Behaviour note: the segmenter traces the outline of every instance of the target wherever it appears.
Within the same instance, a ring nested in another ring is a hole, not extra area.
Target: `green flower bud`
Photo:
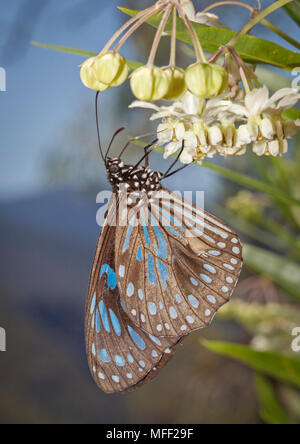
[[[118,86],[122,84],[128,77],[129,67],[124,57],[117,53],[112,51],[111,51],[98,55],[95,59],[93,65],[96,73],[96,77],[98,81],[104,84],[111,86]]]
[[[82,81],[85,86],[91,89],[98,91],[105,91],[109,89],[109,85],[106,85],[98,81],[94,67],[94,62],[96,57],[92,57],[84,62],[81,66],[80,76]]]
[[[218,65],[201,63],[197,63],[188,67],[185,76],[185,81],[188,88],[190,92],[199,97],[208,98],[214,97],[222,93],[226,88],[228,84],[228,74],[225,69]]]
[[[132,73],[130,82],[132,91],[136,98],[142,101],[154,101],[162,99],[166,95],[168,91],[170,81],[168,75],[161,68],[149,66],[144,66],[139,68]]]
[[[165,67],[167,68],[163,68],[164,72],[168,75],[169,81],[169,87],[167,93],[163,98],[163,99],[168,100],[176,100],[180,98],[186,91],[185,77],[185,73],[182,69],[175,67]]]

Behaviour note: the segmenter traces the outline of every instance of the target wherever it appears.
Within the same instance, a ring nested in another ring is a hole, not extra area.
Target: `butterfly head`
[[[106,163],[108,178],[113,188],[113,191],[117,193],[125,189],[126,189],[128,193],[137,192],[135,191],[150,193],[161,190],[161,185],[162,173],[150,170],[148,167],[142,166],[135,167],[130,165],[126,165],[117,157],[115,158],[107,158]]]

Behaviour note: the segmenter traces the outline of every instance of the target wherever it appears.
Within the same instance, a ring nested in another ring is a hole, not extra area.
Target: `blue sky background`
[[[122,1],[111,0],[106,2],[95,0],[54,0],[50,1],[32,0],[2,0],[0,27],[0,65],[7,70],[7,93],[0,93],[1,133],[0,198],[14,198],[39,192],[47,186],[42,165],[49,153],[55,153],[62,142],[66,126],[85,118],[88,112],[93,125],[93,93],[84,88],[80,82],[78,66],[82,59],[76,56],[44,50],[30,45],[31,40],[81,48],[98,51],[125,17],[115,9],[118,4],[126,5],[126,0]],[[104,108],[110,112],[105,114],[105,131],[108,137],[112,130],[126,123],[127,117],[125,105],[122,109],[123,119],[119,122],[111,121],[115,113],[114,107],[118,106],[117,95],[121,92],[114,90],[104,95]],[[272,21],[295,36],[298,30],[294,22],[281,11],[272,15]],[[247,18],[247,12],[235,7],[229,9],[225,20],[236,28]],[[199,175],[199,171],[190,169],[177,178],[177,183],[184,184],[187,177],[192,179]],[[125,47],[125,53],[134,58],[136,54],[133,42]],[[255,32],[270,37],[270,32],[258,27]],[[91,124],[90,140],[94,141],[95,133],[94,128]],[[286,45],[278,36],[272,35],[273,40]],[[271,1],[263,1],[263,6],[267,6]],[[217,13],[223,11],[218,8]],[[139,7],[138,0],[135,6]],[[99,164],[99,173],[102,171]]]

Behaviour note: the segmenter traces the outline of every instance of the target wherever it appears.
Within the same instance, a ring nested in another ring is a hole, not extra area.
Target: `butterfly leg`
[[[163,179],[164,179],[171,176],[168,174],[170,173],[177,163],[184,149],[184,142],[183,140],[181,149],[175,160],[168,169],[162,178]],[[171,174],[171,175],[175,174],[178,170]]]
[[[145,153],[135,166],[134,166],[132,170],[134,170],[149,156],[150,152],[154,149],[154,145],[157,143],[158,139],[155,139],[155,140],[143,148]]]

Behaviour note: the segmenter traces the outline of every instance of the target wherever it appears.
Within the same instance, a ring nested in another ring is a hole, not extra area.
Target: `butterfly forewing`
[[[87,349],[90,368],[96,382],[106,393],[120,392],[132,389],[155,376],[160,368],[169,360],[173,353],[173,345],[178,342],[178,338],[158,338],[138,328],[136,324],[128,317],[122,302],[123,296],[118,285],[118,279],[115,269],[116,227],[109,225],[118,211],[117,204],[110,204],[108,215],[97,248],[91,277],[86,315],[86,335]]]
[[[191,331],[208,325],[218,309],[228,301],[236,285],[242,266],[242,249],[238,236],[220,220],[166,190],[162,190],[148,202],[138,205],[129,218],[127,227],[117,227],[117,249],[116,260],[120,284],[124,297],[124,302],[128,315],[137,326],[150,333],[159,336],[183,336]]]

